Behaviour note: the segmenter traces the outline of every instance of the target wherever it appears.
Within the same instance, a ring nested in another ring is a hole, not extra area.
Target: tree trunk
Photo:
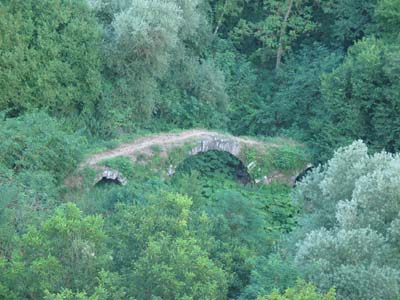
[[[225,0],[223,10],[218,21],[215,29],[213,34],[215,39],[223,20],[223,18],[225,15],[226,10],[227,6],[229,0]]]
[[[281,63],[284,50],[284,42],[283,42],[286,32],[290,15],[291,14],[294,0],[288,0],[288,8],[284,17],[283,24],[282,22],[279,38],[279,43],[277,52],[276,63],[276,69],[279,69]]]

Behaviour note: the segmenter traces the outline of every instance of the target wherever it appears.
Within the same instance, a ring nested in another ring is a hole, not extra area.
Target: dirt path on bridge
[[[133,156],[137,151],[149,149],[152,146],[158,145],[163,146],[173,145],[173,144],[187,141],[193,138],[202,138],[225,137],[241,143],[245,143],[249,145],[260,145],[264,143],[252,139],[236,137],[233,136],[212,131],[197,129],[189,130],[178,133],[163,133],[137,139],[129,143],[123,144],[114,149],[108,150],[91,156],[85,161],[84,165],[94,165],[103,160],[113,158],[120,156]]]

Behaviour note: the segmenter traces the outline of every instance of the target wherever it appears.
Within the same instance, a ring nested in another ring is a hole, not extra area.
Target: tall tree
[[[400,107],[400,88],[398,80],[400,52],[399,45],[392,45],[375,38],[369,38],[361,41],[349,49],[348,54],[342,65],[328,75],[323,78],[321,91],[326,111],[320,113],[321,118],[325,124],[315,123],[315,131],[323,129],[325,138],[321,137],[321,143],[327,142],[334,147],[339,144],[347,143],[354,139],[364,139],[375,151],[384,148],[392,152],[400,149],[399,138],[399,121],[397,117]]]
[[[95,20],[84,0],[72,1],[55,1],[43,0],[13,1],[5,0],[0,3],[0,67],[2,71],[0,75],[0,89],[2,93],[0,100],[0,110],[8,110],[10,115],[15,116],[32,109],[42,108],[59,117],[79,117],[87,125],[94,112],[94,108],[100,92],[100,32]]]
[[[359,140],[349,146],[338,150],[330,161],[322,169],[315,171],[300,184],[298,191],[306,209],[310,214],[304,216],[302,224],[308,224],[304,229],[308,234],[299,242],[296,257],[296,263],[300,266],[305,268],[304,274],[321,288],[326,290],[335,285],[337,292],[337,299],[341,300],[374,299],[397,299],[400,291],[400,276],[398,258],[399,216],[398,212],[400,207],[399,187],[400,177],[398,172],[399,162],[399,157],[385,152],[369,155],[367,146]],[[367,288],[374,285],[373,289]]]
[[[284,54],[301,35],[306,34],[314,30],[316,25],[312,18],[312,6],[307,1],[301,0],[288,0],[282,5],[282,1],[272,0],[267,1],[243,2],[237,2],[235,6],[226,4],[219,14],[225,16],[228,23],[226,25],[227,34],[236,44],[241,51],[250,55],[257,61],[270,63],[273,57],[275,69],[279,68]],[[215,5],[216,9],[222,6],[218,2]],[[223,23],[221,17],[218,22]],[[230,17],[226,16],[230,12]],[[222,24],[216,25],[220,27]]]

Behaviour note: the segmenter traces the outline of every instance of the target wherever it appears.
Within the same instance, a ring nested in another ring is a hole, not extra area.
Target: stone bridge
[[[145,163],[158,154],[163,161],[161,173],[166,176],[173,175],[176,167],[188,157],[212,150],[227,152],[239,159],[247,168],[249,173],[256,183],[268,184],[274,181],[279,181],[294,184],[296,176],[309,166],[307,157],[303,146],[290,140],[278,139],[273,142],[266,142],[248,138],[238,137],[206,130],[192,130],[179,133],[166,133],[144,137],[127,144],[122,145],[114,149],[93,155],[84,162],[80,167],[90,167],[96,170],[95,184],[102,180],[111,180],[123,185],[129,181],[120,171],[105,167],[104,161],[117,157],[128,157],[135,163]]]

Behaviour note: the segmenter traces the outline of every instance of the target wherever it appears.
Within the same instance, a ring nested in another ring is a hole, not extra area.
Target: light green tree
[[[287,289],[282,293],[275,291],[269,295],[263,296],[259,296],[256,300],[335,300],[335,289],[331,289],[325,294],[318,292],[316,288],[313,284],[302,281],[298,281],[296,286]]]
[[[389,154],[385,152],[369,155],[367,147],[362,142],[358,141],[347,147],[340,149],[321,171],[317,171],[299,185],[299,193],[308,198],[305,203],[311,214],[303,218],[315,220],[304,229],[310,231],[303,240],[299,242],[295,260],[298,266],[306,268],[305,274],[321,288],[326,289],[334,285],[337,289],[337,299],[343,300],[370,299],[397,299],[400,291],[400,276],[398,260],[398,214],[400,203],[400,180],[399,171],[400,163],[399,156]],[[372,285],[374,289],[368,289]]]
[[[0,262],[1,276],[0,295],[5,299],[42,299],[47,294],[63,293],[62,290],[69,290],[73,293],[94,293],[99,287],[97,278],[102,278],[101,270],[109,264],[111,257],[105,243],[106,236],[103,227],[103,219],[98,216],[86,216],[73,204],[69,203],[58,208],[54,215],[37,226],[31,226],[29,230],[20,237],[15,235],[16,242],[10,255],[0,253]]]
[[[203,241],[195,231],[190,228],[192,200],[184,196],[172,194],[168,194],[159,199],[155,199],[144,205],[121,206],[119,211],[115,217],[118,221],[115,227],[111,229],[114,233],[115,239],[115,262],[127,276],[129,286],[129,296],[140,299],[225,299],[227,294],[227,279],[225,271],[210,259],[207,249],[207,241]],[[207,217],[203,215],[201,223],[207,222]]]

